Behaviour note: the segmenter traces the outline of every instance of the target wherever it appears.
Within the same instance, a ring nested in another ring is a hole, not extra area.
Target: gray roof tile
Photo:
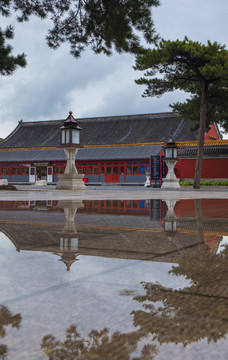
[[[127,147],[114,147],[94,148],[90,148],[80,149],[76,157],[77,160],[95,160],[99,159],[103,160],[114,159],[140,159],[148,158],[153,155],[160,155],[162,148],[161,146],[129,146]]]
[[[24,150],[4,151],[0,151],[0,161],[3,162],[17,162],[38,161],[51,161],[49,160],[56,161],[54,160],[62,161],[66,159],[65,157],[64,150],[62,149],[49,149],[47,150]]]
[[[210,146],[204,147],[204,154],[203,154],[205,158],[213,158],[223,157],[228,158],[228,146],[225,145],[221,146],[217,145],[216,147],[214,146]],[[193,159],[197,157],[197,147],[187,147],[181,151],[179,155],[181,159],[188,158],[193,158]]]
[[[84,118],[78,119],[79,125],[83,128],[81,135],[82,145],[97,145],[120,144],[131,144],[157,142],[166,142],[171,136],[176,141],[193,141],[197,139],[198,131],[192,131],[188,130],[195,124],[191,121],[180,118],[174,113],[164,113],[162,114],[152,114],[138,115],[120,116],[96,118]],[[52,121],[26,122],[20,122],[17,127],[0,145],[1,148],[20,148],[43,147],[51,147],[58,146],[60,138],[59,129],[64,120],[54,120]]]
[[[93,148],[89,148],[79,149],[76,156],[76,160],[100,160],[123,159],[141,159],[148,158],[152,155],[159,155],[161,151],[162,147],[160,146],[131,146],[127,147],[115,147]],[[66,160],[65,155],[63,149],[48,149],[42,150],[39,149],[35,150],[28,150],[0,151],[0,162],[22,162],[33,161],[31,162],[40,161],[62,161]]]

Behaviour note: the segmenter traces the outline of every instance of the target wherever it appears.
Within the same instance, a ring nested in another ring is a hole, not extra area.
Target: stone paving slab
[[[203,199],[207,198],[216,199],[228,199],[228,189],[204,189],[197,190],[181,188],[180,190],[171,190],[155,188],[148,188],[133,186],[125,186],[121,187],[119,186],[89,187],[84,191],[55,190],[55,186],[41,187],[38,190],[36,186],[26,185],[19,185],[17,187],[19,191],[0,191],[0,200],[4,201],[16,201],[21,200],[25,201],[38,200],[102,200],[115,199],[124,200],[156,199],[161,199],[165,200],[172,199],[178,200],[179,199]]]

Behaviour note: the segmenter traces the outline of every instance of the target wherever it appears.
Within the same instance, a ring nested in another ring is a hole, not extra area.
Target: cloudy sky
[[[45,42],[45,37],[48,27],[48,22],[34,18],[27,23],[23,24],[14,23],[15,31],[15,39],[10,42],[14,48],[14,54],[26,52],[28,65],[23,69],[19,69],[11,76],[0,78],[0,107],[1,137],[6,137],[16,126],[19,120],[27,121],[63,119],[67,117],[69,110],[73,111],[74,117],[87,117],[117,115],[152,113],[170,111],[169,104],[175,101],[184,100],[185,96],[179,92],[168,94],[158,98],[142,98],[143,87],[135,84],[133,80],[143,75],[133,70],[134,56],[126,54],[115,54],[109,58],[103,55],[95,55],[89,50],[83,53],[80,59],[74,59],[69,53],[69,47],[65,45],[56,50],[49,49]],[[169,0],[161,0],[161,6],[153,10],[153,17],[157,31],[161,37],[172,40],[181,39],[186,35],[191,39],[205,43],[207,40],[216,41],[228,47],[228,24],[227,20],[228,6],[227,0]],[[1,26],[12,23],[13,19],[1,19]]]

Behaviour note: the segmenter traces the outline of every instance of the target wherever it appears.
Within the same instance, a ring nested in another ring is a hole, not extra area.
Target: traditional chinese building
[[[89,184],[115,183],[122,184],[144,184],[146,179],[146,168],[150,169],[152,183],[156,182],[160,184],[165,168],[162,161],[162,147],[171,136],[183,150],[179,153],[180,159],[176,166],[177,176],[183,179],[190,179],[194,177],[194,171],[198,131],[191,131],[190,128],[194,125],[192,121],[181,118],[174,113],[162,113],[158,114],[152,114],[76,119],[83,129],[81,133],[81,143],[83,147],[78,150],[76,157],[76,165],[79,173],[85,174],[85,181]],[[66,161],[64,150],[59,148],[60,140],[59,128],[65,120],[52,120],[50,121],[40,121],[26,122],[20,121],[15,129],[0,145],[0,177],[8,179],[9,183],[33,183],[38,179],[44,179],[50,184],[58,182],[58,175],[64,172]],[[228,179],[228,141],[221,140],[221,135],[216,125],[212,125],[205,137],[205,158],[203,168],[203,178],[210,178]]]

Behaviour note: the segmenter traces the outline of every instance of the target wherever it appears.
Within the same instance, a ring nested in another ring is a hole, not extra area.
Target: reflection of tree
[[[140,330],[147,334],[154,334],[154,339],[158,340],[160,344],[168,342],[182,343],[184,345],[206,338],[210,341],[217,341],[223,337],[228,333],[228,315],[227,311],[228,301],[228,247],[225,248],[223,252],[218,255],[211,254],[207,245],[202,245],[193,250],[191,255],[179,261],[178,266],[173,267],[170,273],[177,276],[185,276],[185,278],[191,280],[190,286],[180,290],[176,290],[156,284],[150,283],[143,283],[145,295],[133,298],[143,304],[144,310],[133,311],[135,326],[140,326]]]
[[[140,357],[130,357],[137,349],[137,344],[141,337],[140,332],[134,332],[123,334],[119,332],[115,332],[112,336],[109,336],[109,331],[106,327],[102,331],[92,330],[86,339],[82,337],[75,326],[72,325],[66,329],[66,338],[63,342],[59,341],[52,335],[45,336],[42,340],[41,347],[44,353],[48,356],[50,360],[86,360],[90,359],[97,360],[103,359],[108,360],[112,360],[116,359],[127,360],[131,359],[134,360],[151,360],[157,352],[155,345],[146,344],[142,349]]]
[[[2,344],[1,346],[0,344],[0,359],[6,359],[7,354],[8,350],[6,345]]]
[[[1,307],[0,305],[0,337],[3,338],[7,335],[6,331],[6,327],[9,325],[10,325],[14,328],[18,329],[20,328],[21,320],[22,319],[20,313],[13,315],[7,307],[2,305]],[[0,359],[6,359],[7,352],[8,350],[6,345],[2,344],[0,346]]]

